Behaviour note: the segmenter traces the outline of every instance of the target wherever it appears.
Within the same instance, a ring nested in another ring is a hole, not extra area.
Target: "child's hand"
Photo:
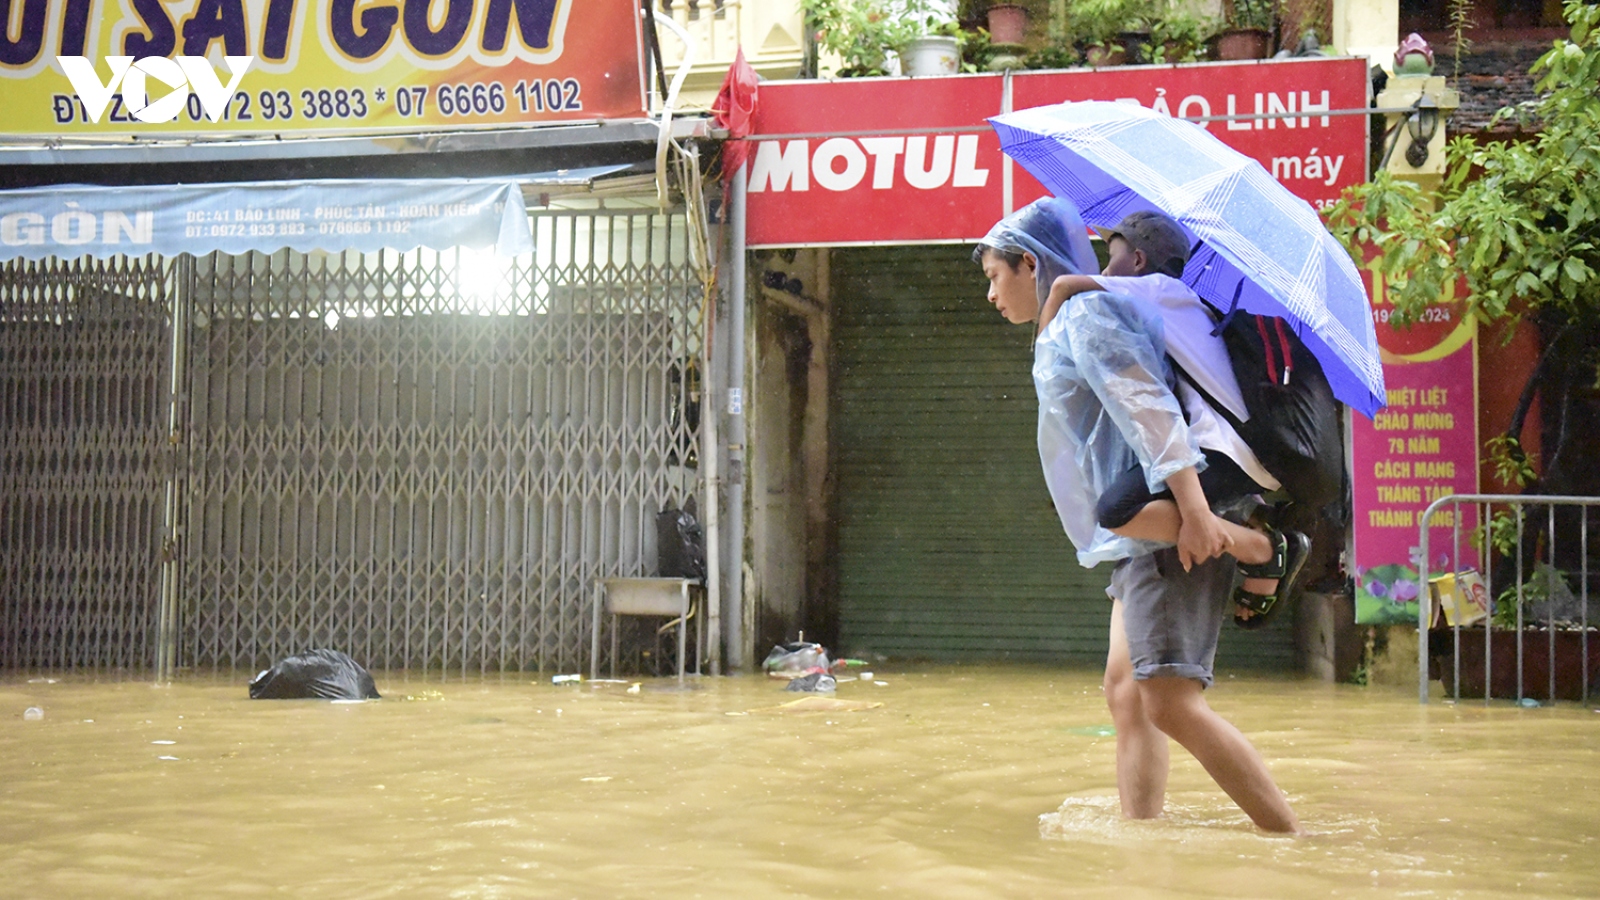
[[[1183,515],[1180,524],[1177,545],[1180,561],[1186,572],[1194,565],[1221,555],[1229,550],[1232,541],[1222,526],[1222,520],[1208,510],[1203,515]]]

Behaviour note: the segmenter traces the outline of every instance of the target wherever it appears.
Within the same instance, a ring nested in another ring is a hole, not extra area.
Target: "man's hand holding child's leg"
[[[1212,512],[1200,483],[1197,470],[1193,467],[1186,467],[1168,478],[1166,484],[1173,494],[1178,510],[1180,519],[1176,544],[1180,560],[1186,572],[1196,564],[1216,557],[1230,551],[1233,543],[1224,522]]]

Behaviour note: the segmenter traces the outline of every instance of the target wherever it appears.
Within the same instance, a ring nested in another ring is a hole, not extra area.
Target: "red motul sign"
[[[1368,116],[1325,114],[1368,107],[1368,74],[1362,58],[1335,58],[905,79],[770,82],[760,85],[748,175],[748,244],[753,247],[968,241],[980,238],[1003,213],[1045,194],[1043,187],[1004,157],[985,119],[1002,111],[1087,99],[1126,101],[1184,117],[1268,115],[1205,123],[1222,141],[1257,160],[1292,191],[1319,208],[1333,201],[1344,187],[1365,180]]]

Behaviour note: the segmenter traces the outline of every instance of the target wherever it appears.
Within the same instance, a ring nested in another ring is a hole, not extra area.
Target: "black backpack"
[[[1288,322],[1278,317],[1256,315],[1238,309],[1236,295],[1233,306],[1226,313],[1214,309],[1220,317],[1212,333],[1223,338],[1250,419],[1242,422],[1194,382],[1187,372],[1184,377],[1236,431],[1296,504],[1314,510],[1340,502],[1346,487],[1340,404],[1334,397],[1322,367]]]

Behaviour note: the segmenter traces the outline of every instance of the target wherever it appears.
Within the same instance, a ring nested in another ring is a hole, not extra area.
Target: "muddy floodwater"
[[[1054,897],[1600,897],[1600,714],[1573,703],[1535,710],[1475,703],[1418,705],[1410,691],[1225,675],[1208,697],[1258,744],[1312,836],[1293,840],[1257,833],[1177,747],[1167,819],[1124,822],[1115,797],[1110,726],[1094,671],[1000,667],[876,667],[872,682],[842,682],[836,698],[882,704],[864,710],[768,710],[799,696],[757,676],[625,684],[554,685],[530,676],[460,680],[377,672],[382,701],[355,703],[245,700],[248,677],[190,676],[169,687],[68,676],[0,677],[0,896],[22,898],[290,896],[300,898]]]

